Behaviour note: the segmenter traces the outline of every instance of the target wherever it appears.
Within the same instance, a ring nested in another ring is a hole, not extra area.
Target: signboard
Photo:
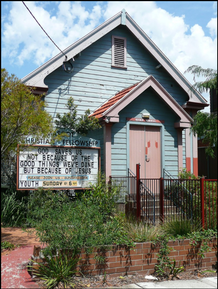
[[[33,145],[32,146],[19,152],[17,166],[18,175],[17,173],[17,190],[32,190],[40,187],[56,189],[80,189],[89,187],[92,184],[96,182],[98,172],[100,163],[100,148],[95,146],[91,147],[82,146],[78,147],[67,146]]]

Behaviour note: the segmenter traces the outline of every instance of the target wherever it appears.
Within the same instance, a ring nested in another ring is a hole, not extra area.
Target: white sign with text
[[[99,148],[54,147],[50,146],[32,146],[20,152],[18,158],[18,181],[17,179],[18,189],[27,190],[32,190],[40,187],[58,189],[65,189],[86,188],[96,182],[99,166]]]

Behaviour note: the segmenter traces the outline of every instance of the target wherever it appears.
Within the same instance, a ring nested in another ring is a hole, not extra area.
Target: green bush
[[[15,192],[11,191],[7,191],[4,193],[2,193],[1,208],[1,223],[3,227],[19,227],[24,225],[26,220],[27,202],[27,198],[22,196],[20,200],[18,194],[15,190]]]
[[[34,227],[38,224],[53,210],[59,210],[61,205],[64,203],[69,203],[70,201],[66,194],[64,192],[60,191],[53,191],[49,189],[38,188],[40,189],[34,191],[29,195],[27,209],[27,218],[26,222],[29,226]]]
[[[56,250],[57,249],[70,248],[79,250],[84,247],[91,248],[97,246],[102,246],[115,244],[122,245],[132,245],[132,243],[127,236],[127,233],[124,225],[119,217],[115,215],[116,197],[118,194],[117,188],[112,188],[108,189],[107,184],[99,183],[95,186],[93,186],[91,192],[85,192],[83,196],[71,202],[66,195],[43,190],[35,191],[31,197],[28,216],[28,225],[35,227],[37,235],[42,243],[46,243],[49,248]],[[100,199],[102,195],[103,201]]]
[[[90,186],[90,189],[86,191],[85,192],[82,197],[82,200],[86,206],[89,206],[93,204],[99,207],[99,212],[103,215],[105,220],[116,212],[117,204],[118,199],[119,201],[120,195],[120,187],[119,185],[107,183],[105,175],[99,174],[98,176],[97,183]]]
[[[200,230],[201,226],[201,224],[199,223],[193,223],[192,220],[188,219],[184,219],[172,217],[169,218],[164,220],[164,222],[162,226],[163,232],[164,232],[169,236],[175,237],[182,236],[186,236],[194,231],[196,231]]]
[[[63,286],[60,288],[69,288],[69,285],[70,286],[74,287],[75,283],[73,280],[73,276],[74,278],[76,271],[77,273],[76,267],[79,260],[78,256],[74,251],[71,255],[59,251],[59,253],[57,256],[53,256],[51,252],[45,256],[45,263],[38,263],[39,267],[33,269],[32,273],[39,278],[44,281],[44,285],[45,285],[47,289],[51,289],[56,287],[54,286]],[[33,267],[30,264],[29,268]]]

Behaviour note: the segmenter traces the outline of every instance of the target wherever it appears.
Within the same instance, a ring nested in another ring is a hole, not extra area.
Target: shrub
[[[26,197],[23,197],[19,200],[17,192],[9,191],[4,192],[6,193],[2,193],[1,208],[1,222],[2,226],[15,227],[23,226],[25,224],[26,218],[26,203],[27,205]]]
[[[60,251],[59,250],[59,254],[57,256],[53,256],[51,252],[45,256],[45,263],[38,263],[38,268],[34,268],[32,272],[33,274],[39,278],[44,281],[44,285],[46,285],[46,288],[50,289],[55,287],[56,286],[64,286],[60,288],[69,288],[69,286],[75,287],[75,283],[73,281],[73,277],[77,271],[76,268],[79,259],[76,253],[72,252],[73,253],[69,255]],[[33,266],[29,265],[30,269],[32,267],[33,269]]]
[[[61,191],[55,191],[55,192],[49,189],[38,188],[40,189],[36,190],[29,195],[27,209],[28,213],[27,214],[27,219],[26,221],[28,225],[34,227],[38,224],[53,210],[58,210],[63,203],[68,203],[69,199],[65,193]]]
[[[110,216],[114,214],[116,210],[117,204],[118,199],[119,201],[120,195],[120,186],[115,184],[109,184],[107,183],[105,175],[99,174],[98,177],[96,184],[91,185],[90,189],[86,191],[85,192],[82,197],[82,201],[88,206],[92,204],[98,206],[99,210],[99,212],[103,215],[105,220]]]
[[[79,251],[84,246],[91,248],[97,246],[116,244],[123,245],[128,245],[132,244],[128,239],[126,230],[121,220],[118,216],[112,214],[114,207],[114,201],[109,201],[107,214],[103,214],[102,210],[105,204],[99,205],[99,203],[94,201],[93,194],[87,201],[84,194],[81,200],[77,199],[72,202],[67,197],[62,194],[48,192],[47,194],[41,192],[41,197],[37,195],[37,191],[33,197],[36,201],[30,212],[28,220],[30,225],[35,227],[37,235],[42,243],[46,243],[49,248],[56,250],[56,249],[71,248]]]
[[[200,223],[193,223],[192,220],[188,219],[184,219],[173,217],[168,217],[170,218],[165,218],[164,222],[162,226],[163,231],[168,235],[172,236],[173,237],[182,236],[186,236],[190,233],[192,232],[200,229],[201,225]]]
[[[139,242],[152,241],[156,239],[161,233],[162,235],[162,230],[161,226],[155,226],[144,223],[141,220],[140,222],[127,220],[126,222],[126,226],[128,233],[129,238],[133,241],[135,242]]]

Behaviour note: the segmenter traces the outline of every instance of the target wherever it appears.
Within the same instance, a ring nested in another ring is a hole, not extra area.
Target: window
[[[126,68],[126,38],[120,37],[112,36],[112,66],[116,67],[125,68]]]

